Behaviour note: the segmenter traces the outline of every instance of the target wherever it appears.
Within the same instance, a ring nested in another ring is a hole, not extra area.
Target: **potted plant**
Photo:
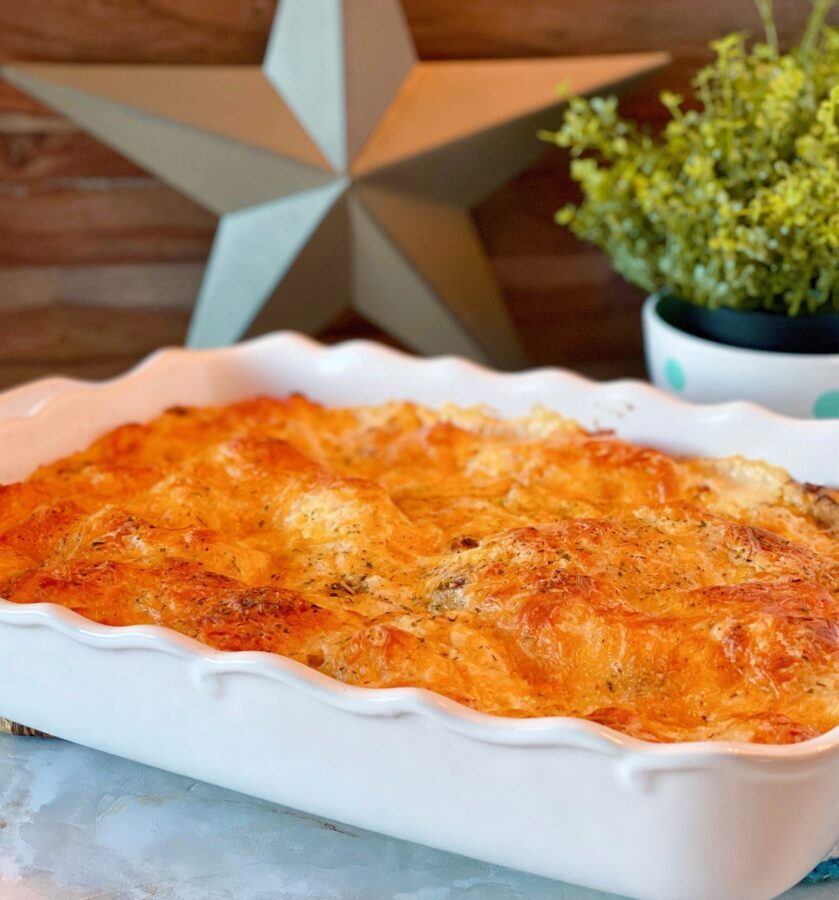
[[[582,203],[563,208],[556,217],[580,237],[603,248],[623,277],[651,293],[642,310],[647,365],[654,383],[699,402],[747,398],[791,415],[839,417],[839,31],[825,23],[834,0],[815,0],[803,37],[792,50],[780,50],[771,0],[756,0],[765,27],[766,41],[750,45],[743,33],[731,34],[712,44],[717,58],[694,77],[695,98],[686,104],[680,96],[665,92],[661,98],[670,118],[658,136],[618,115],[616,98],[571,99],[562,128],[548,138],[573,153],[572,176],[582,189]]]

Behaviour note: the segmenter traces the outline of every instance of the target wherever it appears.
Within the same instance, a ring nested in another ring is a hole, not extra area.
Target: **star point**
[[[399,0],[282,0],[274,23],[262,68],[279,93],[284,96],[337,171],[345,172],[372,132],[417,61],[409,29]]]

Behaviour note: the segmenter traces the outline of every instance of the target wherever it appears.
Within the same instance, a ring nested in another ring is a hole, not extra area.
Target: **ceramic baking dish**
[[[0,714],[79,743],[361,827],[570,882],[641,898],[737,900],[773,897],[800,880],[824,855],[839,837],[839,730],[795,746],[762,746],[727,743],[650,744],[598,725],[569,718],[507,719],[481,714],[419,689],[369,689],[346,686],[286,658],[259,652],[219,653],[162,627],[103,627],[53,604],[15,605],[0,600]],[[717,455],[740,453],[781,465],[801,480],[839,484],[839,423],[787,419],[740,403],[704,407],[687,404],[637,382],[596,384],[553,369],[506,376],[451,358],[420,361],[362,341],[327,349],[296,335],[278,334],[222,351],[163,351],[123,378],[96,385],[58,379],[0,396],[0,484],[23,478],[38,464],[72,452],[118,424],[149,419],[170,405],[225,403],[256,394],[298,391],[327,404],[373,403],[398,398],[433,404],[482,402],[509,416],[543,403],[591,427],[616,429],[622,436],[673,451]]]

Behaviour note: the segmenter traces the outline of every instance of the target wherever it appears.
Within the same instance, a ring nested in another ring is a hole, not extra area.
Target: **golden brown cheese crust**
[[[479,411],[448,409],[436,412],[404,402],[357,409],[327,409],[296,396],[285,399],[260,398],[221,408],[173,409],[149,424],[118,427],[88,449],[38,470],[27,482],[0,487],[0,595],[14,602],[53,602],[110,626],[155,622],[224,650],[262,650],[283,654],[348,683],[375,687],[422,686],[485,712],[516,717],[566,715],[586,718],[652,741],[727,739],[782,744],[810,738],[839,724],[839,493],[813,485],[796,485],[783,471],[744,459],[679,459],[602,434],[591,434],[546,411],[505,423]]]

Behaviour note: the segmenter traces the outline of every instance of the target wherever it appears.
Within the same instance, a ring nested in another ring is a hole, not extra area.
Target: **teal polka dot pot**
[[[816,400],[813,406],[813,415],[817,418],[824,419],[839,418],[839,390],[831,390],[820,395]]]
[[[680,393],[684,391],[686,384],[686,379],[683,367],[677,359],[671,357],[666,360],[665,367],[665,378],[668,385],[675,392]]]
[[[787,416],[823,420],[839,420],[839,353],[796,353],[738,347],[689,333],[658,313],[657,307],[662,298],[653,295],[645,304],[642,317],[647,368],[654,385],[681,399],[699,403],[724,403],[732,401],[748,401]]]

